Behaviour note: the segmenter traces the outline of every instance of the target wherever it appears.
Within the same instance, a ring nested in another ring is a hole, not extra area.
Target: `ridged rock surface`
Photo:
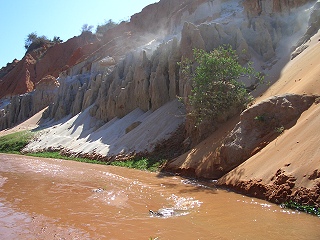
[[[52,76],[46,76],[38,82],[34,91],[21,95],[16,95],[10,98],[2,99],[1,109],[0,116],[0,129],[6,129],[12,127],[24,121],[32,116],[52,103],[58,89],[59,85],[56,79]]]
[[[172,37],[167,40],[157,38],[122,57],[108,66],[104,67],[102,60],[91,63],[89,58],[71,68],[67,73],[61,75],[59,79],[61,85],[53,107],[50,107],[50,116],[57,120],[69,114],[73,116],[92,104],[94,104],[90,114],[106,122],[115,117],[123,117],[137,107],[145,111],[157,109],[167,102],[172,100],[177,96],[185,97],[190,94],[191,86],[189,82],[180,77],[179,68],[177,64],[184,57],[192,58],[192,48],[200,48],[209,51],[222,44],[230,44],[238,53],[242,62],[248,61],[253,55],[258,56],[265,62],[276,58],[276,49],[282,36],[291,36],[301,28],[298,3],[286,7],[291,11],[271,11],[268,6],[262,5],[263,16],[248,18],[244,13],[255,11],[253,6],[246,4],[242,5],[237,1],[218,1],[208,2],[202,1],[195,3],[185,2],[175,6],[176,11],[167,12],[163,10],[158,17],[168,16],[167,22],[170,26],[168,32],[173,32],[181,27],[181,37]],[[140,13],[133,16],[131,24],[138,27],[138,20],[143,16],[147,16],[150,10],[159,6],[155,4],[147,7]],[[173,1],[160,1],[160,5],[172,6]],[[147,30],[148,27],[141,24],[139,30]],[[187,22],[182,23],[182,19],[191,20],[195,23]]]

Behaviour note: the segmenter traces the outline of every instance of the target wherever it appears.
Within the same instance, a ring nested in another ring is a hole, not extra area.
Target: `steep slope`
[[[266,199],[273,202],[280,203],[290,200],[306,204],[319,206],[320,200],[320,162],[319,137],[316,133],[319,128],[319,119],[320,110],[319,105],[314,105],[301,116],[295,126],[286,131],[255,155],[250,158],[245,162],[218,180],[219,185],[230,187],[250,195]]]
[[[291,93],[313,95],[320,95],[320,61],[319,63],[320,55],[320,34],[319,32],[314,36],[304,45],[306,48],[302,53],[292,60],[288,62],[282,70],[279,78],[276,83],[271,86],[263,95],[262,97],[256,100],[259,101],[267,98],[271,96],[286,93]]]
[[[252,148],[252,156],[237,167],[220,178],[217,183],[244,193],[279,203],[290,200],[319,206],[320,202],[320,164],[319,137],[317,133],[320,126],[319,117],[320,73],[320,32],[308,41],[308,48],[285,66],[281,72],[279,80],[255,101],[261,105],[262,101],[268,101],[271,96],[286,94],[304,94],[316,96],[314,103],[311,107],[307,107],[303,113],[295,120],[292,116],[288,119],[293,121],[283,128],[280,134],[271,130],[268,137],[255,139],[251,133],[255,134],[258,130],[253,116],[262,116],[256,111],[252,117],[250,130],[247,134],[251,138],[245,141],[263,142]],[[232,136],[232,129],[236,130],[239,119],[235,118],[223,125],[207,139],[202,142],[189,152],[172,161],[166,166],[167,170],[175,171],[192,176],[218,179],[217,171],[222,169],[225,160],[219,156],[221,147],[226,146],[226,136]],[[282,114],[281,121],[289,116],[283,109],[279,109],[275,113]],[[276,109],[263,110],[260,106],[261,113],[268,115]],[[236,152],[232,160],[239,157],[240,152]],[[268,119],[267,125],[273,129],[272,123]],[[232,154],[231,148],[227,154]],[[222,162],[216,161],[220,158]]]
[[[232,187],[241,191],[267,199],[275,202],[277,201],[282,202],[289,199],[299,202],[320,206],[320,154],[318,130],[320,127],[320,118],[319,97],[314,105],[304,112],[293,127],[285,131],[273,141],[269,143],[266,147],[220,179],[219,184]],[[302,94],[312,94],[320,96],[320,34],[318,33],[312,40],[308,49],[288,64],[282,72],[281,78],[260,98],[265,98],[271,95],[284,93],[288,92]]]

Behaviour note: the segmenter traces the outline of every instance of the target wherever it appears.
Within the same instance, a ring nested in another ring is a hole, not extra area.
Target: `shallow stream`
[[[153,173],[123,168],[59,160],[10,155],[0,155],[0,239],[149,239],[150,237],[159,239],[182,239],[186,240],[207,239],[320,239],[320,218],[286,209],[282,209],[278,206],[258,199],[254,199],[230,192],[214,188],[213,184],[208,183],[204,184],[174,176],[163,176]]]

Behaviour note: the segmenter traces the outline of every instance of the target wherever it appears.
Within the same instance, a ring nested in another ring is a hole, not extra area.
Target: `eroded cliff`
[[[30,108],[30,101],[35,106],[42,106],[37,100],[50,106],[44,115],[50,125],[40,134],[36,140],[27,146],[26,151],[61,150],[68,154],[97,158],[113,159],[119,156],[127,157],[139,153],[152,152],[158,144],[171,137],[179,129],[187,134],[180,146],[184,149],[192,148],[191,151],[169,163],[165,169],[199,177],[218,178],[252,157],[276,138],[275,129],[280,132],[290,128],[309,107],[317,101],[317,91],[302,92],[279,90],[280,96],[269,95],[270,99],[256,105],[242,113],[241,120],[235,128],[239,111],[229,115],[224,120],[231,118],[232,124],[212,126],[208,125],[196,128],[192,119],[186,117],[186,100],[191,91],[191,81],[183,77],[177,63],[186,58],[192,59],[192,52],[195,47],[209,51],[223,44],[230,44],[237,52],[243,64],[253,60],[255,68],[266,76],[266,83],[271,84],[278,80],[282,69],[288,62],[308,48],[308,41],[319,30],[319,1],[258,1],[215,0],[183,1],[162,0],[158,3],[148,6],[140,13],[134,15],[128,23],[123,23],[107,32],[100,40],[96,39],[71,49],[65,56],[63,64],[51,70],[57,79],[54,94],[44,102],[43,89],[34,90],[38,77],[47,74],[37,70],[37,77],[33,69],[42,62],[50,66],[55,59],[49,48],[41,61],[31,54],[27,55],[3,76],[7,78],[16,71],[25,76],[22,81],[29,94],[12,97],[11,102],[7,101],[1,119],[2,128],[9,127],[29,117],[36,111]],[[209,154],[198,159],[194,154],[203,145],[196,145],[202,140],[210,135],[214,130],[221,135],[211,142]],[[270,86],[264,85],[255,89],[257,82],[242,79],[256,97],[260,95]],[[176,100],[177,96],[184,100],[185,106]],[[56,46],[63,49],[68,42]],[[256,130],[252,131],[252,125],[257,125]],[[266,119],[271,124],[266,124],[262,119]],[[228,129],[233,131],[227,136]],[[289,92],[294,95],[282,95]],[[32,100],[34,96],[42,96]]]

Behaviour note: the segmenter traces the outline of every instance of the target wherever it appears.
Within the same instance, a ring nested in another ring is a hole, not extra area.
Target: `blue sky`
[[[0,68],[11,62],[16,58],[20,60],[25,55],[24,41],[28,34],[32,32],[36,32],[40,36],[44,35],[51,39],[56,35],[65,41],[80,34],[83,24],[94,25],[95,29],[98,24],[102,24],[107,20],[111,19],[116,22],[120,22],[123,20],[129,20],[132,15],[141,11],[146,6],[160,0],[85,0],[56,0],[52,1],[44,0],[0,0],[0,27],[1,31],[0,42]]]

